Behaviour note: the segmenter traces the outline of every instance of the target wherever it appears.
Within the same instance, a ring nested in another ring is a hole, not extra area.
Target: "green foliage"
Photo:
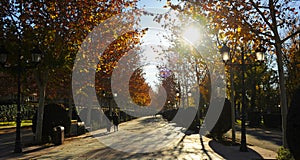
[[[280,160],[295,160],[290,152],[287,148],[281,147],[280,148],[277,153],[278,154],[277,159]]]
[[[13,104],[9,104],[11,105],[0,105],[0,121],[4,122],[15,121],[15,119],[17,115],[17,105]],[[21,115],[22,119],[32,119],[33,115],[34,115],[34,111],[35,107],[32,105],[22,105],[21,108]]]
[[[14,121],[7,121],[3,122],[0,122],[0,129],[3,128],[12,128],[16,126],[16,122]],[[22,127],[27,126],[32,126],[32,121],[30,120],[22,120],[21,125]]]

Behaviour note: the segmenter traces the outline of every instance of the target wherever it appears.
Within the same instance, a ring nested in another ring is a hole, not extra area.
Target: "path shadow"
[[[276,131],[271,129],[255,128],[248,127],[247,134],[248,134],[257,138],[258,139],[260,139],[268,141],[273,143],[279,146],[283,145],[282,144],[282,133],[280,131]]]
[[[84,138],[94,137],[96,137],[94,138],[105,136],[113,133],[115,132],[108,132],[104,131],[106,132],[102,132],[90,135],[91,136],[87,136]]]
[[[205,147],[204,142],[202,136],[203,135],[198,134],[200,135],[199,139],[200,138],[201,147],[204,153],[205,154],[206,154],[209,160],[213,160],[212,159],[208,153]]]
[[[247,158],[252,160],[252,159],[256,160],[263,159],[263,158],[260,154],[253,150],[249,148],[248,147],[248,152],[240,152],[239,148],[241,147],[239,146],[234,145],[232,146],[224,146],[224,145],[219,143],[214,140],[213,140],[209,142],[209,146],[210,146],[212,150],[221,156],[225,159],[234,160],[247,159]]]
[[[6,154],[1,155],[0,158],[0,160],[2,156],[3,159],[5,156],[5,160],[6,158],[13,159],[18,159],[24,155],[36,152],[41,151],[48,148],[54,147],[54,145],[44,145],[40,146],[32,146],[25,149],[24,148],[22,153],[14,153],[13,151],[9,152],[6,152]],[[30,159],[35,159],[35,157],[30,157]]]

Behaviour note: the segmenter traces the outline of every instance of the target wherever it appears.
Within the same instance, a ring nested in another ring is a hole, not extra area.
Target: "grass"
[[[0,122],[0,129],[7,128],[12,128],[16,126],[16,122],[12,121],[13,122]],[[21,125],[22,126],[31,126],[32,124],[32,120],[22,120]]]
[[[236,124],[241,125],[241,120],[237,119],[236,122]]]

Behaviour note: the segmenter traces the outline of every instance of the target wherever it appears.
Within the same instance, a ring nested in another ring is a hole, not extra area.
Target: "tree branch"
[[[267,37],[274,38],[274,36],[269,35],[265,33],[263,33],[255,29],[254,29],[252,25],[246,21],[244,17],[242,17],[243,21],[247,24],[251,31],[253,32],[259,37],[262,35],[269,36]],[[273,45],[274,45],[276,44],[266,39],[262,39],[260,40],[265,41]]]
[[[297,31],[291,34],[279,42],[282,44],[283,43],[294,36],[298,34],[300,34],[300,29],[297,30]]]
[[[273,28],[271,24],[266,17],[265,17],[263,12],[261,12],[261,11],[257,5],[252,1],[254,0],[250,0],[251,3],[255,9],[263,19],[264,21],[271,29],[273,32]]]

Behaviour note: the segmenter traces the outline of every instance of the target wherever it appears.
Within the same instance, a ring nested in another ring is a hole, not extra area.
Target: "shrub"
[[[222,139],[223,134],[224,134],[231,129],[231,104],[229,100],[227,99],[225,99],[225,101],[223,109],[218,120],[216,124],[213,128],[210,133],[212,137],[218,139]]]
[[[264,114],[263,117],[263,122],[265,127],[270,128],[280,128],[282,123],[281,118],[281,113],[272,113],[268,114]]]
[[[277,159],[280,160],[295,160],[289,150],[283,147],[280,147],[277,153],[278,154]]]
[[[178,110],[177,109],[173,109],[171,110],[165,110],[159,113],[160,115],[161,113],[162,117],[168,121],[171,121],[176,115]]]
[[[89,126],[91,131],[93,131],[101,128],[102,127],[104,127],[104,125],[102,126],[101,122],[102,120],[101,114],[99,110],[97,109],[92,109],[91,112],[91,121],[90,119],[91,126]],[[88,112],[87,108],[83,108],[85,109],[81,110],[80,114],[79,114],[81,121],[85,122],[85,125],[87,125],[87,110]]]
[[[197,110],[197,109],[193,107],[187,107],[189,108],[184,108],[165,110],[160,112],[159,114],[163,116],[162,117],[168,121],[171,121],[175,123],[179,126],[184,127],[189,127],[186,129],[194,131],[199,131],[199,122],[201,122],[197,119],[198,117],[196,116]],[[189,118],[193,115],[195,116],[192,122],[190,122],[191,119]],[[180,111],[180,116],[177,116],[175,119],[176,113],[177,115]]]
[[[261,125],[261,119],[262,121],[261,116],[261,112],[249,112],[248,114],[249,126],[252,127],[260,127]]]
[[[51,137],[53,132],[53,128],[57,126],[63,126],[64,128],[64,133],[67,134],[69,133],[70,129],[71,122],[67,111],[65,110],[63,105],[53,104],[47,104],[49,105],[45,105],[44,110],[43,124],[42,133],[43,142],[49,142],[49,137]],[[32,121],[33,124],[32,129],[34,133],[36,132],[37,116],[37,111]]]
[[[295,159],[300,159],[300,146],[299,148],[300,141],[299,137],[300,133],[300,94],[300,88],[298,88],[295,93],[291,102],[287,117],[287,135],[286,133],[287,143],[289,148]]]

